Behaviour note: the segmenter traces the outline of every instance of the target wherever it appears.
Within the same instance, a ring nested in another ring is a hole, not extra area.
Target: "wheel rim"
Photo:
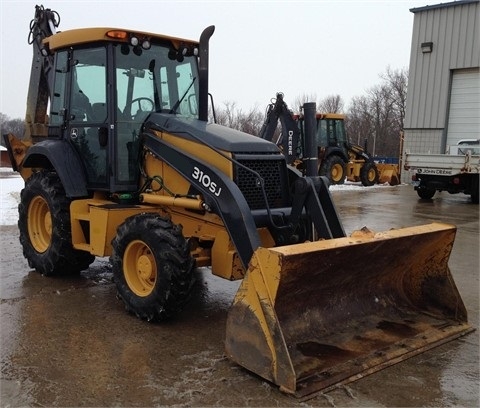
[[[338,182],[342,179],[343,175],[343,169],[341,165],[340,164],[336,164],[332,166],[331,171],[331,175],[332,181],[337,182]]]
[[[376,176],[375,169],[371,168],[368,172],[367,176],[368,180],[368,181],[373,183],[375,180]]]
[[[156,262],[152,252],[148,246],[143,241],[135,240],[128,245],[124,253],[123,262],[124,275],[128,286],[137,296],[145,297],[151,294],[155,286],[157,275],[157,271]]]
[[[48,204],[44,198],[40,196],[36,196],[30,203],[28,210],[28,232],[30,241],[35,250],[40,253],[44,253],[48,248],[51,242],[52,232],[52,219],[50,210]]]

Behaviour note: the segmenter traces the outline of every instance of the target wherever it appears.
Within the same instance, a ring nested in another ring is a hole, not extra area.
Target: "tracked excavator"
[[[356,182],[361,182],[363,186],[371,186],[378,183],[388,183],[396,186],[400,181],[398,166],[392,164],[376,163],[373,158],[368,152],[366,146],[362,147],[349,141],[345,129],[345,115],[336,113],[322,113],[316,112],[316,132],[315,137],[318,174],[329,179],[330,184],[343,184],[345,180]],[[277,93],[276,98],[273,98],[267,108],[264,122],[260,132],[260,137],[274,142],[286,152],[289,160],[289,164],[304,172],[306,168],[305,163],[305,153],[306,137],[304,127],[304,117],[302,113],[296,114],[289,110],[282,93]],[[277,128],[279,122],[281,126],[280,133]]]
[[[454,241],[456,227],[437,223],[377,233],[363,231],[346,236],[323,177],[305,176],[287,164],[286,155],[272,142],[208,122],[208,46],[215,27],[205,28],[198,41],[139,31],[105,27],[58,31],[58,13],[38,5],[29,29],[33,55],[26,114],[25,137],[5,136],[14,169],[25,179],[19,206],[19,232],[23,253],[32,268],[47,276],[72,274],[88,268],[95,256],[110,257],[116,289],[127,310],[145,321],[161,321],[172,317],[186,305],[193,288],[195,267],[209,266],[212,273],[229,280],[243,279],[227,316],[225,354],[233,361],[280,387],[282,391],[302,397],[359,378],[471,331],[466,311],[447,264]],[[306,133],[315,134],[315,107],[305,104]]]

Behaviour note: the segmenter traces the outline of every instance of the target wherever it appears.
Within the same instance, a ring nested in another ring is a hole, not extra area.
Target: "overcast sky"
[[[381,82],[379,77],[388,66],[392,69],[408,68],[410,56],[413,21],[414,16],[409,9],[428,5],[427,1],[405,0],[361,1],[330,1],[322,0],[286,1],[246,0],[240,1],[176,0],[136,1],[82,0],[46,1],[0,0],[0,28],[1,32],[0,59],[0,112],[12,118],[23,118],[30,72],[32,49],[27,43],[29,24],[34,15],[35,5],[40,4],[58,12],[61,18],[59,30],[98,26],[129,28],[187,38],[197,39],[205,27],[215,24],[216,30],[210,42],[210,90],[218,107],[227,102],[234,102],[243,112],[258,106],[262,111],[279,90],[284,93],[286,102],[292,105],[296,98],[304,94],[313,95],[320,99],[326,96],[340,94],[347,106],[352,97],[364,95],[366,90]]]

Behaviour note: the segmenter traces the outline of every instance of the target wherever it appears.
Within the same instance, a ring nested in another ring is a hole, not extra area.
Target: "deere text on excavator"
[[[346,236],[323,176],[305,176],[291,166],[275,143],[208,122],[208,67],[209,41],[215,27],[205,28],[198,41],[118,28],[85,28],[56,32],[58,13],[38,5],[29,29],[33,55],[26,114],[26,134],[21,138],[6,134],[5,138],[14,168],[25,180],[19,207],[20,242],[30,266],[45,275],[67,275],[87,269],[95,256],[110,257],[116,289],[129,312],[149,322],[171,318],[185,306],[193,287],[195,266],[210,266],[212,273],[229,280],[243,279],[226,319],[226,355],[233,361],[279,386],[285,392],[301,396],[358,378],[470,332],[466,311],[447,265],[454,240],[456,227],[437,223],[376,233],[365,231]],[[315,107],[304,105],[306,139],[315,137]]]

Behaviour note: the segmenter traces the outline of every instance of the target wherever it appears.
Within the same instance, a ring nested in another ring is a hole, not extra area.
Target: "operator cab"
[[[321,113],[316,113],[316,145],[319,150],[319,156],[322,157],[328,156],[329,153],[325,153],[326,151],[330,152],[334,150],[341,150],[346,157],[347,154],[346,150],[347,140],[344,122],[344,116],[340,114],[335,114],[329,113],[325,114]],[[305,150],[304,122],[302,117],[299,122],[300,130],[301,128],[302,139],[299,145],[299,156],[302,158]]]
[[[199,89],[197,59],[191,45],[182,49],[166,39],[135,41],[130,37],[130,42],[101,41],[84,45],[80,44],[56,51],[55,59],[54,88],[52,93],[50,115],[50,134],[59,133],[72,143],[84,164],[87,177],[87,188],[112,192],[132,192],[138,190],[138,139],[142,125],[151,112],[169,113],[198,119],[199,111]]]
[[[338,115],[332,115],[321,115],[321,117],[317,119],[317,131],[316,135],[317,139],[317,145],[323,147],[334,147],[343,146],[347,142],[346,137],[343,118],[337,118]]]

